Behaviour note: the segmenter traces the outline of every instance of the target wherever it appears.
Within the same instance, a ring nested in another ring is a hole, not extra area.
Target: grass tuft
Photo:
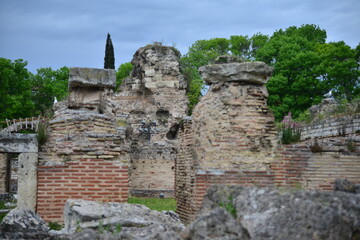
[[[171,198],[162,198],[164,199],[158,198],[143,198],[129,197],[128,202],[128,203],[135,204],[141,204],[146,206],[153,210],[162,211],[175,211],[176,209],[176,200]]]

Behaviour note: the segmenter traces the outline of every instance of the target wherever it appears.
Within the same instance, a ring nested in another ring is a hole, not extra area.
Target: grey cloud
[[[318,1],[308,0],[299,1],[279,0],[272,1],[266,0],[197,0],[193,1],[185,0],[174,1],[162,0],[138,0],[126,1],[108,0],[98,1],[94,0],[84,1],[56,0],[14,0],[0,2],[0,56],[12,59],[21,57],[29,61],[29,68],[33,71],[38,68],[50,66],[54,68],[78,65],[92,67],[102,67],[106,35],[109,31],[114,44],[117,64],[131,60],[132,56],[138,48],[154,41],[163,41],[169,45],[175,44],[183,54],[197,40],[218,37],[228,37],[232,35],[251,35],[258,32],[269,35],[281,28],[309,23],[316,24],[327,31],[329,41],[336,41],[343,40],[355,48],[360,38],[360,18],[358,12],[360,8],[360,1],[356,0],[341,1],[335,0],[322,0]]]

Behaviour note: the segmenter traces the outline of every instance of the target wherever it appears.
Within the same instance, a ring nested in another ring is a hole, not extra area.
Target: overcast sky
[[[160,41],[166,45],[175,46],[183,55],[196,40],[220,37],[228,38],[232,35],[246,35],[251,36],[258,32],[269,35],[278,29],[305,24],[316,24],[327,31],[327,41],[344,41],[353,48],[360,42],[360,0],[204,0],[97,0],[0,0],[0,56],[12,60],[21,58],[28,61],[28,69],[35,73],[37,68],[46,67],[57,69],[63,66],[74,67],[86,67],[103,68],[106,36],[109,31],[114,46],[116,62],[116,68],[122,63],[131,61],[133,55],[137,49],[155,41]]]

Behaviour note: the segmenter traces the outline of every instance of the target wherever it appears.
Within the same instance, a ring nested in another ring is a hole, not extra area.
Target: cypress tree
[[[115,63],[114,50],[111,39],[109,32],[107,35],[106,46],[105,52],[104,65],[104,69],[115,69]]]

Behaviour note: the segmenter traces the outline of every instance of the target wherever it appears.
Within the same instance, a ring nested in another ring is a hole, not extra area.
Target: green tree
[[[191,114],[193,108],[197,103],[202,95],[200,90],[204,89],[204,83],[198,71],[199,67],[206,65],[213,61],[216,57],[223,54],[227,52],[229,44],[227,43],[226,39],[221,39],[217,39],[205,40],[199,40],[194,43],[189,49],[188,53],[181,57],[180,61],[181,65],[182,71],[188,83],[187,86],[187,94],[189,101],[189,114]]]
[[[105,50],[104,65],[104,69],[115,69],[115,63],[114,50],[110,35],[108,32],[107,37]]]
[[[224,38],[217,38],[196,41],[181,59],[181,65],[188,82],[188,94],[190,110],[196,105],[203,92],[203,82],[198,72],[199,67],[212,63],[214,59],[220,55],[229,54],[242,57],[245,61],[252,60],[262,61],[274,67],[274,72],[267,84],[269,95],[268,103],[278,121],[290,112],[296,118],[311,106],[320,103],[326,93],[333,89],[335,97],[351,100],[360,94],[359,72],[360,52],[360,44],[356,49],[352,49],[343,42],[331,43],[326,43],[326,31],[313,24],[307,24],[299,27],[293,26],[275,31],[271,37],[257,32],[251,37],[239,35],[232,36],[228,39]]]
[[[257,50],[258,50],[264,46],[269,40],[269,37],[270,36],[259,33],[257,33],[253,35],[250,40],[251,42],[251,50],[250,56],[251,60],[256,59],[257,57]]]
[[[259,33],[250,38],[247,36],[231,36],[230,39],[222,38],[215,38],[207,40],[198,40],[191,46],[186,54],[180,58],[182,70],[188,82],[188,89],[187,93],[189,101],[189,107],[190,113],[195,105],[197,104],[205,88],[204,83],[198,71],[199,67],[207,65],[213,62],[218,56],[231,54],[237,56],[239,56],[247,60],[254,58],[255,51],[266,42],[268,37]]]
[[[359,67],[359,63],[356,49],[352,49],[342,41],[338,42],[332,42],[325,44],[320,45],[316,48],[318,54],[322,60],[318,67],[321,78],[328,90],[332,90],[333,96],[339,99],[343,99],[344,98],[350,101],[358,94],[360,93],[360,82],[359,78],[360,74]]]
[[[58,101],[64,100],[68,94],[68,86],[69,70],[67,67],[63,67],[57,70],[53,70],[50,68],[41,68],[37,70],[37,74],[32,76],[32,88],[33,92],[32,99],[35,105],[37,115],[38,114],[45,114],[45,111],[52,108],[54,102],[55,96]]]
[[[232,55],[239,56],[245,59],[249,59],[250,57],[250,51],[251,39],[248,38],[248,36],[244,36],[238,35],[236,36],[230,36],[230,41],[229,39],[230,45],[230,50],[232,54]]]
[[[269,92],[269,98],[268,103],[273,111],[276,118],[279,122],[288,112],[291,112],[295,118],[301,113],[311,106],[320,102],[324,95],[328,90],[325,83],[320,79],[317,67],[321,63],[322,59],[316,51],[317,47],[325,42],[326,38],[326,31],[314,25],[303,25],[300,27],[290,27],[285,30],[281,29],[275,32],[265,44],[256,51],[256,60],[263,61],[274,67],[273,75],[267,84]]]
[[[116,90],[120,86],[122,82],[125,78],[130,77],[130,74],[133,68],[133,65],[129,62],[125,63],[124,63],[119,66],[116,73]]]
[[[0,120],[2,121],[6,119],[14,119],[23,118],[27,117],[34,116],[34,104],[31,100],[31,85],[30,74],[26,68],[27,62],[21,59],[13,61],[4,58],[0,58]]]

